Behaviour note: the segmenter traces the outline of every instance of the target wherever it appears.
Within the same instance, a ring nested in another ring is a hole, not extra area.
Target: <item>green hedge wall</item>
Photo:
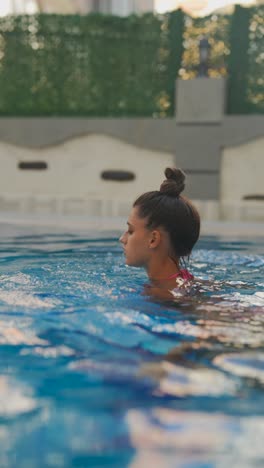
[[[234,114],[264,113],[264,5],[256,8],[243,8],[237,5],[232,21],[230,39],[230,44],[231,51],[228,62],[229,76],[228,99],[228,113]]]
[[[180,57],[181,34],[183,14],[179,11],[170,16],[157,17],[151,14],[142,17],[132,16],[124,18],[94,14],[86,16],[69,16],[47,15],[10,17],[0,20],[0,55],[1,59],[0,78],[0,115],[41,115],[126,116],[161,116],[174,113],[174,83],[181,60],[175,60],[174,48],[179,37],[179,52],[175,55]],[[174,42],[171,38],[171,26],[180,33]]]
[[[233,16],[212,15],[201,19],[194,19],[184,14],[180,10],[164,15],[147,14],[140,17],[135,15],[125,18],[95,14],[84,16],[39,15],[31,16],[8,16],[0,19],[0,116],[38,116],[157,117],[173,116],[175,112],[175,79],[179,76],[187,79],[195,76],[198,62],[198,41],[202,34],[207,36],[212,47],[209,74],[213,76],[229,76],[228,109],[229,113],[264,113],[263,92],[263,27],[264,7],[246,8],[237,7]]]

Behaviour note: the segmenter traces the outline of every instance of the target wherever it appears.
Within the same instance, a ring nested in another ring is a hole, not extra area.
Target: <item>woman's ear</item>
[[[151,235],[149,243],[149,247],[152,249],[158,247],[161,241],[161,234],[159,230],[155,230],[151,232]]]

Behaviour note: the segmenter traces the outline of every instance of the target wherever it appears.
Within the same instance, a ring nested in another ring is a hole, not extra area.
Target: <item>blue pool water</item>
[[[200,240],[191,260],[191,271],[204,282],[187,298],[170,303],[159,303],[141,294],[146,278],[144,271],[127,267],[115,233],[108,236],[47,234],[26,235],[13,233],[1,236],[0,245],[0,468],[99,467],[165,468],[178,467],[190,468],[263,466],[264,456],[264,256],[264,239],[237,241],[210,237]]]

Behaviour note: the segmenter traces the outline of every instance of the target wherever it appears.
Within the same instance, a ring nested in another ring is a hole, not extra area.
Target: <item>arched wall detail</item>
[[[72,139],[58,145],[35,149],[14,146],[0,141],[0,209],[5,209],[4,205],[9,199],[14,203],[19,203],[25,209],[30,202],[32,211],[32,206],[41,207],[48,212],[57,211],[87,212],[91,214],[124,214],[133,200],[141,193],[148,190],[158,189],[162,179],[165,167],[174,164],[174,155],[140,148],[114,138],[98,134],[94,134]],[[118,181],[104,180],[100,175],[105,171],[118,171],[131,171],[135,176],[133,180],[127,181]],[[26,170],[25,165],[31,167],[33,162],[39,164],[40,170]],[[47,169],[43,168],[46,163]]]

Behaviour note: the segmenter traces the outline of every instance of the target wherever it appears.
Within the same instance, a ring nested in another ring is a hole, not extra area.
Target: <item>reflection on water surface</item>
[[[146,278],[143,271],[124,266],[122,251],[113,235],[105,238],[59,234],[23,236],[14,234],[1,238],[0,247],[0,467],[79,467],[96,466],[167,467],[260,466],[264,458],[263,438],[264,434],[264,332],[264,274],[263,240],[231,241],[206,237],[200,241],[191,261],[191,270],[199,279],[186,296],[163,302],[141,295]]]

